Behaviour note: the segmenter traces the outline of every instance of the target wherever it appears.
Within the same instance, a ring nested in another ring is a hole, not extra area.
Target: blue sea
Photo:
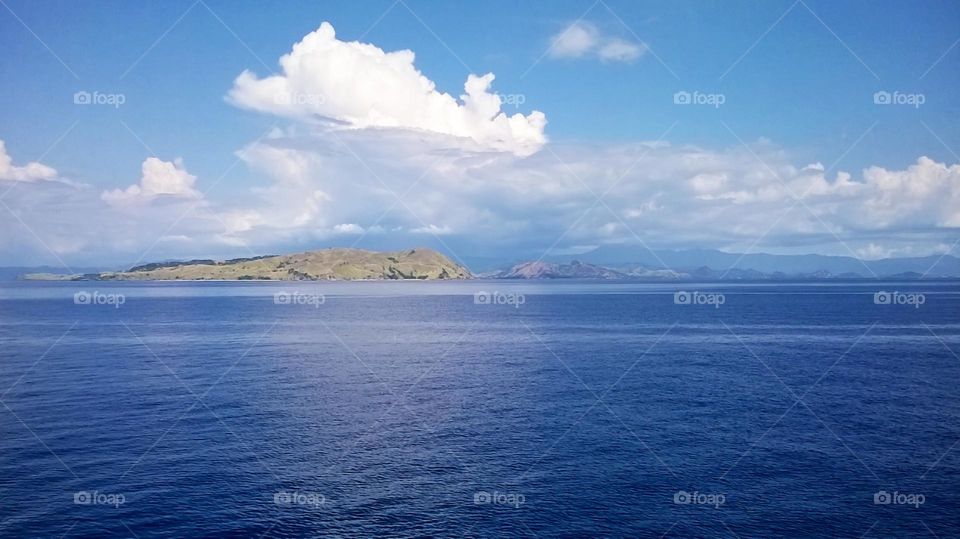
[[[665,284],[565,281],[529,283],[479,280],[460,282],[221,283],[2,283],[0,291],[0,536],[9,537],[946,537],[960,537],[960,283],[948,282]]]

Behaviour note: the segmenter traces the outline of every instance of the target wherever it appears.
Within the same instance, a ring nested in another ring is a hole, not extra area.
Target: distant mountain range
[[[667,280],[775,280],[798,279],[857,279],[870,278],[927,279],[960,277],[960,259],[951,255],[873,260],[863,260],[852,257],[820,255],[799,255],[741,254],[705,249],[651,251],[643,248],[605,246],[574,257],[553,257],[540,261],[519,263],[507,268],[481,273],[483,277],[517,279],[545,279],[568,278]]]
[[[707,267],[722,273],[729,269],[735,269],[760,272],[766,274],[781,273],[791,275],[814,274],[822,271],[834,275],[858,275],[862,277],[880,277],[913,272],[933,277],[960,277],[960,257],[933,255],[923,257],[891,258],[876,260],[864,260],[854,257],[811,254],[803,255],[778,255],[762,253],[746,254],[730,253],[709,249],[671,250],[651,250],[634,246],[603,246],[575,258],[584,262],[607,266],[617,266],[625,264],[634,264],[657,269],[690,270],[694,268]]]
[[[662,281],[691,280],[765,280],[858,279],[880,278],[917,279],[960,278],[960,259],[951,255],[867,260],[844,256],[808,255],[740,254],[708,249],[673,250],[650,250],[634,246],[604,246],[576,256],[557,256],[500,267],[493,260],[484,260],[475,264],[489,270],[475,275],[479,277],[511,279],[557,279],[570,278],[611,280],[626,279]],[[154,263],[137,266],[125,271],[88,270],[71,274],[57,268],[0,268],[0,280],[19,278],[35,280],[222,280],[371,279],[465,279],[474,276],[467,268],[430,249],[421,248],[392,252],[382,252],[336,248],[289,255],[274,255],[226,260],[199,260]]]

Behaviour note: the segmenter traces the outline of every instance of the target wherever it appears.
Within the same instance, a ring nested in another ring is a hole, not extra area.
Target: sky
[[[875,1],[651,2],[602,0],[543,2],[264,2],[200,0],[153,2],[0,0],[0,265],[103,266],[186,258],[247,256],[340,246],[376,249],[437,248],[458,259],[520,260],[584,252],[608,243],[671,249],[702,247],[738,252],[817,253],[874,258],[956,253],[960,230],[960,3],[932,0],[919,3]]]

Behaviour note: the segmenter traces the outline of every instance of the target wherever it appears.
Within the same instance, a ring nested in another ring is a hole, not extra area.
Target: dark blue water
[[[723,305],[676,305],[673,286],[569,282],[538,284],[423,283],[231,284],[8,283],[0,286],[0,533],[4,537],[320,537],[957,537],[960,531],[960,284],[682,285],[683,290],[723,294]],[[873,294],[880,290],[925,294],[923,305],[876,305]],[[103,294],[123,294],[123,305],[73,303],[75,291]],[[513,293],[498,304],[475,304],[474,292]],[[301,293],[288,303],[274,303],[277,292]]]

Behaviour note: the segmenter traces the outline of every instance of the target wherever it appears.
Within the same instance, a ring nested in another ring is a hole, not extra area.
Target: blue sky
[[[459,97],[468,75],[496,74],[490,91],[523,100],[501,106],[505,114],[544,112],[546,147],[475,174],[542,176],[533,195],[524,187],[445,192],[442,178],[425,180],[411,196],[445,205],[468,204],[460,213],[490,220],[476,226],[424,209],[426,215],[385,217],[386,233],[365,234],[359,246],[402,248],[418,238],[405,235],[417,228],[433,230],[420,243],[494,256],[535,258],[546,249],[574,251],[612,242],[881,256],[944,252],[957,236],[957,153],[960,148],[960,45],[960,5],[955,2],[552,2],[290,2],[267,7],[255,2],[32,2],[5,0],[0,9],[0,93],[0,136],[15,167],[35,160],[55,170],[57,178],[93,193],[125,188],[141,180],[143,162],[151,155],[194,178],[204,211],[222,221],[259,211],[253,199],[290,182],[281,177],[286,165],[237,158],[272,127],[280,132],[267,136],[273,146],[312,152],[321,168],[305,176],[315,190],[339,197],[317,197],[341,213],[320,206],[306,220],[257,219],[254,228],[214,234],[188,217],[168,235],[169,223],[185,210],[164,199],[136,212],[137,235],[98,244],[101,232],[73,245],[42,224],[52,211],[81,228],[93,221],[124,223],[91,200],[30,192],[43,181],[19,181],[1,208],[9,236],[0,246],[3,263],[133,261],[149,249],[147,258],[248,253],[355,243],[332,232],[340,224],[368,230],[397,197],[385,197],[382,207],[365,208],[363,186],[376,190],[382,175],[399,192],[425,173],[423,162],[394,166],[371,157],[387,143],[412,160],[403,141],[363,135],[366,125],[349,131],[349,155],[330,149],[344,140],[326,138],[308,116],[225,99],[245,69],[260,79],[281,72],[277,60],[325,20],[335,27],[337,40],[366,42],[386,52],[409,49],[417,55],[413,66],[441,92]],[[768,172],[773,186],[803,181],[802,167],[821,162],[828,184],[843,170],[856,182],[870,183],[861,171],[874,166],[897,179],[874,178],[878,191],[852,195],[834,185],[836,200],[799,205],[807,215],[789,215],[782,221],[794,227],[774,230],[729,218],[744,212],[775,219],[793,203],[789,198],[764,207],[704,208],[683,204],[684,196],[743,205],[757,204],[764,187],[751,178]],[[638,188],[610,194],[624,205],[605,202],[579,228],[570,226],[631,163],[611,164],[646,141],[667,141],[675,151],[654,150],[651,178],[627,176]],[[901,211],[888,205],[899,196],[882,185],[928,181],[925,197]],[[674,228],[685,211],[718,215],[704,229],[729,229],[729,235]],[[121,106],[77,106],[72,97],[78,91],[123,95]],[[675,105],[673,95],[678,91],[724,96],[720,107]],[[556,45],[570,28],[584,29],[593,43],[558,55]],[[877,90],[922,97],[921,106],[874,104]],[[844,220],[842,205],[857,206],[856,196],[875,212],[854,222]],[[617,41],[629,47],[625,58],[603,58],[603,46]],[[331,188],[331,173],[354,175],[355,188]],[[509,191],[552,207],[498,202]],[[907,173],[922,155],[946,168]],[[693,156],[717,164],[717,170],[682,169]],[[641,216],[643,205],[671,215],[648,223]],[[457,148],[451,164],[474,158],[477,149]],[[694,191],[666,193],[667,186],[691,181]],[[158,235],[177,236],[181,241],[151,246]],[[742,180],[750,183],[719,192],[715,183],[732,184]],[[551,198],[561,186],[571,187],[563,201]],[[450,145],[424,148],[425,157]],[[556,179],[558,173],[586,177]],[[181,198],[198,197],[187,188]]]

